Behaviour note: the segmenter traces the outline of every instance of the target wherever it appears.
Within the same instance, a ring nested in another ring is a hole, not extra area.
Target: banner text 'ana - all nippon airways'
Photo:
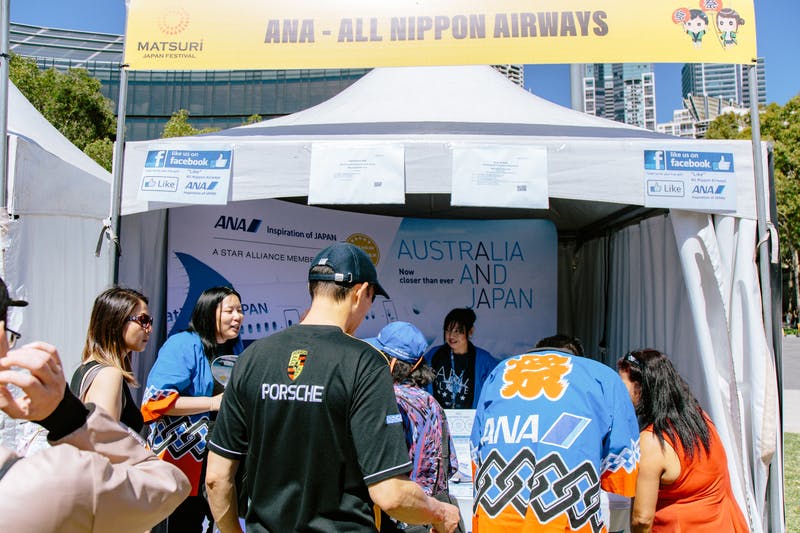
[[[521,0],[401,0],[386,2],[309,0],[301,3],[290,0],[232,0],[222,3],[212,0],[129,0],[124,60],[133,70],[252,69],[278,69],[473,64],[635,62],[751,63],[756,56],[755,18],[753,0],[658,0],[654,2],[634,2],[619,0],[540,0],[534,3]]]

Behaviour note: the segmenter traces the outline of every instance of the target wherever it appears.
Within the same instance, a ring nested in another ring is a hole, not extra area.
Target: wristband
[[[49,432],[48,437],[48,441],[55,441],[62,438],[76,430],[85,424],[89,411],[83,403],[76,397],[72,394],[67,385],[64,396],[53,412],[41,421],[34,421],[42,426]]]

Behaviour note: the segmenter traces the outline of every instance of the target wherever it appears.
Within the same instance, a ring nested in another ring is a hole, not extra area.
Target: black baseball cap
[[[8,307],[23,307],[28,305],[28,302],[23,300],[17,300],[11,299],[6,285],[4,281],[0,277],[0,318],[5,317]]]
[[[374,287],[375,294],[389,298],[388,294],[378,282],[376,269],[370,257],[360,248],[350,243],[343,242],[332,245],[319,252],[310,265],[308,281],[332,281],[337,283],[352,284],[368,282]],[[314,267],[323,265],[332,268],[334,272],[325,274],[310,272]]]

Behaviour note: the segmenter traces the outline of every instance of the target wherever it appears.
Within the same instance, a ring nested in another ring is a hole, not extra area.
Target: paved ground
[[[790,336],[784,336],[782,345],[783,365],[783,380],[784,432],[795,433],[800,433],[800,337]]]

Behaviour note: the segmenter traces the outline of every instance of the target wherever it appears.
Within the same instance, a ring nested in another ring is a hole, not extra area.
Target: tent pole
[[[118,281],[119,271],[119,258],[121,254],[119,238],[121,219],[122,182],[124,154],[126,113],[127,102],[128,80],[127,64],[121,64],[120,69],[119,90],[116,137],[113,154],[112,171],[112,182],[109,221],[108,236],[111,241],[111,248],[109,252],[109,268],[110,278],[115,285]]]
[[[767,341],[772,353],[775,353],[771,291],[770,256],[769,248],[771,240],[767,238],[769,230],[766,220],[767,208],[764,195],[765,183],[761,143],[759,108],[757,84],[757,58],[748,67],[748,91],[750,102],[750,109],[754,170],[756,181],[756,201],[759,242],[759,270],[764,324]],[[783,462],[779,460],[773,460],[770,465],[769,483],[767,489],[767,504],[769,508],[766,529],[772,532],[784,532],[784,499],[781,474],[776,467]],[[781,453],[782,445],[776,450]],[[782,391],[778,391],[779,399]],[[780,398],[779,405],[783,403]]]
[[[768,236],[769,229],[766,220],[767,209],[764,196],[765,184],[760,128],[760,123],[757,84],[757,61],[755,60],[748,66],[748,90],[750,102],[750,111],[754,168],[756,183],[756,204],[759,241]],[[769,248],[770,240],[766,239],[759,248],[759,268],[761,280],[761,290],[764,324],[768,343],[771,349],[774,350],[774,342],[772,328],[773,324],[772,315],[770,281],[770,252]]]
[[[0,209],[3,213],[7,213],[8,201],[8,147],[7,128],[8,104],[9,63],[10,59],[9,40],[9,10],[10,0],[0,0],[0,172],[2,172],[2,186],[0,190]]]

